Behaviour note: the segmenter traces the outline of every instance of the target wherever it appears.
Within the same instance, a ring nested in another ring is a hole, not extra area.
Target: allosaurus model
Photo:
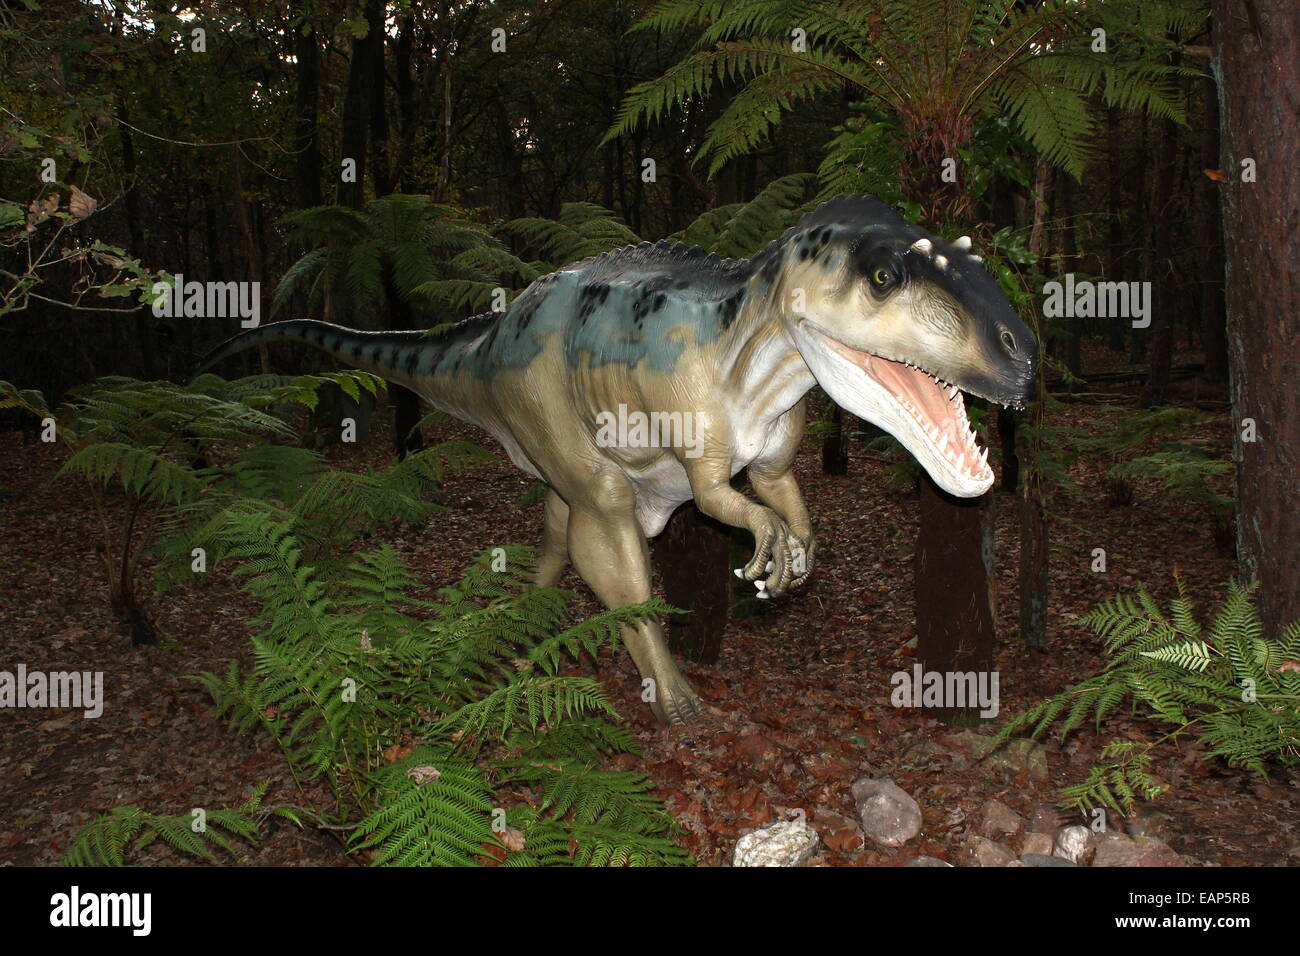
[[[203,358],[194,375],[236,351],[278,340],[300,341],[417,392],[437,408],[491,432],[517,466],[549,485],[535,585],[554,585],[569,560],[602,602],[612,609],[651,597],[648,539],[658,535],[676,508],[691,498],[706,515],[753,533],[754,556],[738,573],[756,585],[760,597],[779,596],[805,582],[812,570],[815,544],[810,518],[791,469],[805,426],[804,395],[817,383],[842,407],[895,435],[946,492],[968,498],[987,492],[995,478],[968,422],[962,391],[1010,406],[1023,403],[1033,382],[1038,345],[964,238],[948,243],[909,223],[875,197],[841,196],[820,205],[751,260],[729,260],[688,245],[646,242],[588,258],[535,281],[502,312],[475,316],[432,336],[422,332],[362,332],[312,320],[284,321],[246,331]],[[664,722],[688,721],[700,711],[700,701],[670,656],[659,623],[647,620],[622,634],[641,676],[653,680],[653,710]],[[697,424],[697,442],[610,442],[609,415]],[[760,505],[733,488],[729,480],[745,467]]]

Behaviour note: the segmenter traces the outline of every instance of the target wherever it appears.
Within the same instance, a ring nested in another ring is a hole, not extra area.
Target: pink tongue
[[[927,374],[915,368],[875,356],[869,356],[865,370],[883,384],[921,411],[927,421],[943,432],[945,423],[951,422],[956,425],[956,405],[947,398],[945,387],[938,384]]]

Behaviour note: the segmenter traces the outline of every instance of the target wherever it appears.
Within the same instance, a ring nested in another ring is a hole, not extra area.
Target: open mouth
[[[852,348],[816,329],[818,333],[842,359],[852,364],[889,395],[904,414],[897,416],[906,430],[911,430],[922,439],[930,455],[917,455],[935,478],[933,465],[946,466],[964,493],[980,493],[992,484],[995,476],[987,463],[988,449],[979,447],[976,434],[968,420],[961,389],[915,366]],[[888,429],[916,454],[918,450],[899,429]],[[915,425],[915,429],[906,429],[907,424]]]

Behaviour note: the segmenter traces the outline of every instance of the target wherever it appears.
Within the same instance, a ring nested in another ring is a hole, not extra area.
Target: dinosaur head
[[[968,422],[962,391],[1005,405],[1020,406],[1031,392],[1038,344],[972,250],[968,237],[948,243],[904,221],[892,208],[871,197],[839,197],[810,212],[782,241],[783,322],[819,384],[840,406],[893,434],[916,458],[940,487],[958,497],[976,497],[990,488],[995,478]]]

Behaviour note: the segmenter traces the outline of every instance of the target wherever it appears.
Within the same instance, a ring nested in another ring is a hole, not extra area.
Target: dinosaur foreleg
[[[798,552],[802,552],[806,562],[807,542],[793,533],[790,527],[777,511],[752,501],[730,486],[730,461],[724,457],[704,457],[682,460],[687,471],[696,505],[706,514],[726,524],[747,529],[755,537],[755,553],[741,573],[744,579],[753,582],[761,580],[766,582],[759,590],[760,597],[777,596],[787,590],[802,571],[796,572]],[[807,515],[805,510],[801,516],[806,521]]]
[[[551,587],[557,584],[569,560],[568,539],[569,507],[552,489],[545,500],[543,533],[540,553],[532,581],[532,587]]]
[[[791,579],[785,587],[794,588],[803,585],[811,574],[816,544],[808,511],[792,471],[788,469],[777,475],[766,474],[752,467],[748,475],[758,497],[784,520],[792,537]],[[769,592],[773,584],[769,579]]]
[[[625,478],[619,476],[596,480],[584,502],[571,499],[568,526],[568,548],[577,571],[607,607],[616,608],[650,599],[651,583],[648,545],[634,512],[633,493]],[[668,724],[688,721],[700,713],[701,703],[670,655],[659,622],[644,619],[634,627],[624,626],[621,636],[643,679],[652,680],[650,703],[657,717]]]

